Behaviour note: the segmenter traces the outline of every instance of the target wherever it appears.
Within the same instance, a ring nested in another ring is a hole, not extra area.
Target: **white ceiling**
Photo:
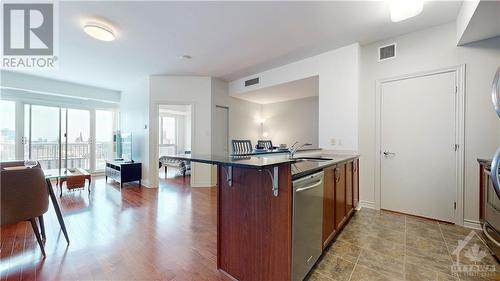
[[[268,104],[304,98],[311,97],[319,95],[319,76],[314,76],[312,77],[306,78],[261,89],[244,93],[234,97],[261,104]]]
[[[368,43],[451,21],[456,18],[461,2],[425,2],[423,13],[416,17],[399,23],[392,23],[390,19],[388,1],[346,2],[141,2],[79,2],[59,2],[59,51],[59,69],[55,71],[37,71],[30,74],[118,90],[125,90],[140,77],[159,74],[182,75],[207,75],[232,80],[355,42]],[[119,32],[116,40],[112,42],[102,42],[91,38],[84,33],[81,27],[86,20],[96,18],[105,19],[115,25]],[[179,56],[186,54],[192,56],[192,60],[179,60]]]

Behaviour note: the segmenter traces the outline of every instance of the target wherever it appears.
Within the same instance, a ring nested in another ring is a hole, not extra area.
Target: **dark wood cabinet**
[[[218,166],[217,206],[218,210],[217,231],[217,267],[227,273],[235,279],[240,280],[291,280],[292,236],[292,184],[290,164],[279,165],[278,189],[280,193],[275,197],[271,189],[272,181],[267,172],[263,170],[237,167],[232,168],[232,182],[231,187],[227,180],[227,167]]]
[[[353,214],[355,209],[359,203],[359,171],[358,167],[359,163],[358,158],[351,160],[328,167],[324,169],[324,188],[323,211],[323,248],[324,250],[339,232],[343,226]]]
[[[123,161],[114,161],[110,162],[106,162],[105,177],[107,182],[108,177],[120,183],[120,188],[123,188],[123,183],[135,181],[138,181],[140,187],[141,185],[142,171],[142,167],[141,163],[136,162],[132,163],[128,163]]]
[[[324,168],[324,187],[323,210],[323,245],[323,249],[327,246],[334,236],[335,230],[335,176],[335,166]]]
[[[339,164],[335,169],[334,175],[335,187],[335,229],[340,229],[345,222],[346,216],[346,164]]]
[[[353,183],[353,208],[357,208],[359,203],[359,159],[355,159],[352,163],[353,171],[352,175]]]
[[[346,214],[348,215],[354,210],[353,205],[353,161],[346,163],[346,174],[345,178],[346,186]]]

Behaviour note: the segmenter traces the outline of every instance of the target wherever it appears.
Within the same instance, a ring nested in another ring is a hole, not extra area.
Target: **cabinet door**
[[[339,229],[344,222],[346,215],[346,201],[345,194],[346,196],[345,187],[345,163],[337,166],[335,170],[335,215],[335,229]]]
[[[346,213],[349,214],[353,209],[353,162],[351,161],[346,164],[346,175],[345,179],[346,183]]]
[[[335,171],[335,167],[329,167],[324,169],[324,188],[323,211],[323,250],[333,237],[333,233],[335,232],[335,219],[334,215],[335,211],[335,196],[334,191]]]
[[[359,159],[355,159],[353,162],[353,207],[356,208],[357,208],[359,201]]]

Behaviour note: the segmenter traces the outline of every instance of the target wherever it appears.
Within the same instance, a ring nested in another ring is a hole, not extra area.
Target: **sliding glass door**
[[[106,160],[113,159],[113,134],[115,126],[115,116],[114,112],[110,111],[102,110],[95,110],[95,117],[96,120],[95,125],[95,170],[104,170]]]
[[[61,121],[60,123],[61,109],[58,107],[54,107],[34,105],[26,105],[24,109],[28,111],[28,120],[25,119],[25,146],[25,159],[37,160],[44,169],[58,169],[61,165],[61,152],[60,147],[61,133],[60,129]]]
[[[90,110],[71,109],[69,108],[63,110],[64,113],[61,124],[66,127],[62,129],[64,132],[63,153],[64,167],[69,168],[78,168],[91,169],[90,165],[92,156],[91,149],[90,122]]]
[[[93,172],[105,170],[105,160],[113,160],[113,134],[115,126],[115,112],[110,110],[95,110],[25,104],[23,114],[14,114],[25,121],[19,126],[12,125],[14,117],[3,118],[3,115],[10,116],[11,104],[2,102],[2,130],[6,136],[2,133],[2,159],[30,159],[39,161],[42,167],[46,169],[73,168],[82,168]],[[24,134],[20,141],[21,145],[20,156],[15,153],[15,141],[9,136],[14,135],[16,129],[21,130]]]

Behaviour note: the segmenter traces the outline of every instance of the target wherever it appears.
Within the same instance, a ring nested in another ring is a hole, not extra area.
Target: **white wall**
[[[242,93],[288,82],[313,76],[319,75],[319,146],[325,149],[338,150],[358,150],[358,91],[359,69],[359,45],[356,43],[315,56],[230,82],[229,91],[230,95],[235,97]],[[244,87],[244,81],[258,76],[261,83],[248,87]],[[331,144],[331,139],[336,139],[336,145]]]
[[[262,105],[262,116],[266,121],[264,125],[264,131],[268,133],[268,139],[273,140],[273,145],[286,144],[290,145],[297,141],[301,143],[311,143],[313,147],[318,147],[319,113],[318,97],[310,97],[308,98],[298,99],[289,101]]]
[[[361,157],[360,162],[360,200],[370,203],[375,203],[374,176],[375,146],[375,86],[376,80],[408,74],[434,70],[466,63],[465,163],[464,219],[470,221],[477,221],[479,209],[478,176],[478,169],[477,158],[491,158],[495,150],[500,144],[500,123],[494,112],[491,102],[490,91],[492,80],[496,69],[500,64],[500,37],[469,44],[461,47],[456,47],[456,32],[454,23],[443,25],[374,43],[361,47],[361,66],[359,112],[359,144]],[[397,58],[381,62],[377,62],[377,48],[385,44],[397,42]]]
[[[229,109],[229,140],[234,139],[250,139],[255,143],[258,138],[259,140],[260,130],[259,124],[257,120],[261,118],[262,114],[262,106],[259,104],[232,97],[228,93],[228,83],[217,79],[212,79],[212,109],[214,109],[216,105],[228,107]]]
[[[158,104],[191,104],[194,118],[192,125],[193,139],[192,154],[209,154],[211,150],[211,77],[185,76],[151,76],[149,81],[150,91],[150,144],[149,159],[151,168],[158,165],[158,147],[157,143],[158,137]],[[196,163],[192,163],[191,182],[191,187],[204,187],[212,185],[211,173],[211,169],[210,165]],[[157,169],[153,169],[149,172],[152,179],[152,186],[158,187],[158,173]]]
[[[150,164],[149,153],[150,149],[149,120],[149,77],[145,77],[138,80],[133,86],[122,93],[120,105],[120,130],[124,133],[131,133],[133,145],[132,150],[132,158],[134,161],[142,163],[142,184],[146,186],[150,187],[152,183],[149,171]]]

